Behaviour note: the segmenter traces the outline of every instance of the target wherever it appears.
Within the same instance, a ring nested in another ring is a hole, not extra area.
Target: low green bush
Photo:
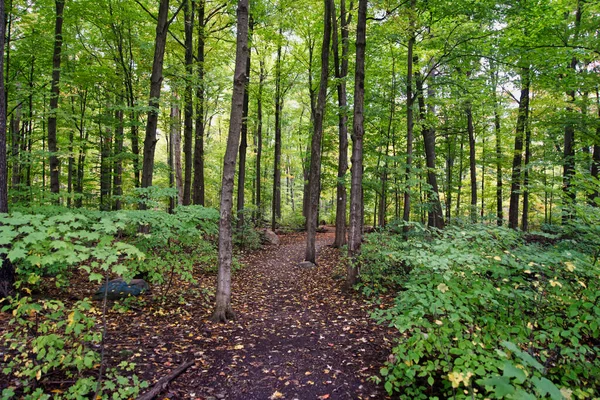
[[[578,242],[579,235],[552,245],[528,244],[522,234],[509,229],[482,225],[448,226],[444,231],[431,231],[417,226],[406,240],[403,235],[386,232],[369,235],[363,247],[361,285],[363,292],[376,301],[383,292],[395,294],[394,306],[374,311],[373,316],[377,321],[398,329],[399,338],[387,363],[381,370],[386,390],[407,399],[442,398],[510,398],[519,399],[551,397],[556,398],[589,398],[600,395],[600,359],[597,354],[600,338],[600,296],[598,280],[600,269],[590,251],[592,244]]]
[[[44,208],[37,209],[35,214],[16,212],[12,214],[0,214],[0,254],[5,254],[15,266],[17,295],[10,299],[1,299],[5,304],[2,311],[12,311],[9,329],[0,336],[7,353],[2,373],[13,378],[14,385],[3,390],[0,398],[8,399],[16,396],[27,399],[75,399],[88,398],[97,393],[100,398],[124,399],[137,397],[139,391],[147,386],[133,372],[135,365],[127,362],[106,369],[101,380],[98,373],[101,358],[98,352],[102,338],[99,314],[85,298],[70,306],[58,300],[44,298],[43,285],[44,277],[51,275],[58,286],[66,289],[71,274],[83,274],[89,281],[98,282],[109,276],[121,276],[128,279],[141,274],[158,288],[157,295],[165,298],[174,280],[194,282],[193,268],[212,269],[216,263],[215,237],[217,233],[218,211],[197,206],[177,208],[173,214],[153,210],[106,212]],[[58,377],[75,382],[66,390],[57,389],[48,377]]]

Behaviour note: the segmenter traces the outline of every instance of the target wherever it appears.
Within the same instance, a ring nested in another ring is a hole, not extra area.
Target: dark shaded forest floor
[[[233,279],[233,306],[238,319],[226,324],[214,324],[209,321],[213,297],[205,293],[214,287],[214,277],[202,277],[198,284],[180,288],[187,293],[179,304],[151,305],[119,315],[112,311],[108,335],[108,345],[113,365],[124,359],[136,361],[138,373],[152,384],[187,359],[196,363],[170,384],[158,398],[177,398],[250,400],[255,399],[386,399],[383,387],[372,382],[369,377],[376,375],[390,353],[391,333],[386,328],[378,326],[368,317],[369,307],[357,294],[348,295],[342,291],[344,270],[339,261],[339,251],[328,246],[334,241],[333,228],[317,236],[319,268],[303,269],[297,265],[304,257],[305,237],[303,233],[282,235],[280,246],[267,246],[260,250],[242,255],[241,261],[244,267],[235,273]]]

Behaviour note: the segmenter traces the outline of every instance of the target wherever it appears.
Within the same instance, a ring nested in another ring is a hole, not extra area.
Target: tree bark
[[[111,161],[112,139],[112,127],[108,126],[102,126],[102,122],[99,122],[100,144],[101,161],[100,174],[100,211],[110,211],[111,207],[111,201],[110,197],[111,189],[111,170],[112,165]]]
[[[407,76],[406,74],[407,84],[406,88],[407,96],[407,143],[406,158],[405,181],[403,216],[403,221],[407,224],[410,220],[410,208],[411,204],[409,183],[412,167],[413,137],[414,139],[414,116],[413,107],[414,103],[413,86],[413,50],[416,39],[415,36],[415,6],[416,0],[410,0],[410,7],[409,23],[410,35],[408,42],[407,59]],[[409,226],[406,224],[403,229],[405,233],[409,231]]]
[[[501,129],[501,124],[497,94],[496,95],[498,76],[498,72],[496,69],[492,74],[493,86],[492,84],[494,107],[494,118],[496,163],[496,185],[497,225],[502,227],[503,223],[503,190],[502,167]]]
[[[531,153],[531,131],[528,122],[525,131],[525,154],[523,180],[523,204],[522,215],[521,228],[523,232],[527,232],[528,228],[529,204],[529,172]]]
[[[141,188],[152,187],[155,149],[157,141],[157,126],[158,120],[159,102],[163,77],[163,64],[166,42],[168,31],[168,22],[169,0],[160,0],[159,11],[156,30],[154,54],[151,78],[149,102],[150,111],[148,113],[144,145],[144,153]],[[143,204],[141,208],[146,208]]]
[[[466,106],[467,124],[469,143],[469,157],[470,179],[471,196],[470,215],[471,222],[477,222],[477,192],[476,169],[475,146],[475,141],[472,111],[472,105],[470,101],[468,101]]]
[[[523,140],[524,133],[527,125],[529,109],[529,100],[530,74],[529,67],[523,67],[521,70],[521,90],[517,122],[515,134],[515,141],[513,157],[513,162],[511,180],[511,190],[509,212],[509,219],[508,224],[511,229],[518,229],[519,201],[521,187]]]
[[[445,213],[446,223],[450,223],[451,217],[452,197],[453,175],[453,169],[455,160],[456,144],[456,136],[453,136],[451,143],[450,139],[447,131],[445,136],[447,149],[446,158],[446,196]]]
[[[459,164],[459,169],[458,184],[457,193],[456,216],[459,217],[460,215],[461,199],[463,179],[464,165],[464,134],[462,134],[460,141]]]
[[[249,49],[247,58],[246,69],[246,80],[244,90],[244,94],[242,116],[241,139],[239,149],[239,157],[237,197],[237,226],[239,230],[244,224],[245,192],[246,163],[248,123],[249,97],[249,86],[251,67],[251,50]],[[251,38],[253,26],[252,17],[249,21],[249,35]]]
[[[248,55],[248,0],[238,0],[237,18],[236,56],[230,117],[230,123],[223,168],[220,204],[218,264],[218,272],[215,310],[211,320],[218,322],[224,322],[235,317],[231,305],[231,275],[232,253],[232,218],[234,178],[236,165],[236,154],[238,149],[241,129],[244,97],[244,89],[246,81],[246,66]]]
[[[4,79],[4,58],[6,18],[4,18],[4,1],[0,2],[0,99],[0,213],[8,213],[8,176],[6,147],[7,141],[6,107],[6,103]],[[0,258],[0,298],[9,298],[14,292],[14,285],[15,279],[14,272],[14,267],[4,253]]]
[[[184,6],[185,64],[186,75],[184,95],[184,144],[183,149],[185,162],[184,169],[184,176],[183,195],[181,199],[181,204],[186,205],[191,204],[191,191],[193,155],[192,151],[193,145],[193,87],[192,83],[193,65],[193,31],[194,9],[192,0],[184,0]]]
[[[20,151],[23,143],[25,141],[24,132],[25,123],[21,129],[22,104],[18,104],[11,117],[10,129],[11,135],[11,156],[12,160],[11,183],[12,190],[21,191],[21,168]],[[18,195],[12,197],[16,203],[20,196]]]
[[[123,194],[122,181],[123,169],[122,152],[123,154],[124,128],[123,119],[124,117],[123,110],[117,110],[115,113],[115,124],[116,122],[113,154],[114,155],[113,172],[113,195],[114,199],[112,208],[116,211],[121,209],[122,203],[120,198]]]
[[[205,205],[205,199],[204,159],[204,109],[205,93],[204,89],[205,85],[204,78],[205,28],[205,0],[198,0],[198,29],[197,66],[198,82],[196,92],[196,110],[195,133],[194,164],[193,195],[193,203],[197,205]]]
[[[262,164],[261,166],[262,156],[262,128],[263,124],[262,103],[263,90],[265,77],[265,64],[264,60],[260,60],[260,71],[258,92],[257,105],[257,121],[256,136],[257,140],[256,151],[256,195],[255,199],[256,203],[256,215],[255,219],[258,221],[259,225],[262,225],[262,220],[263,216],[262,209],[261,186],[262,180],[261,172]]]
[[[117,60],[120,65],[123,75],[123,81],[126,91],[127,106],[129,109],[131,151],[133,155],[132,159],[134,175],[134,185],[136,188],[140,186],[139,146],[137,118],[137,111],[135,111],[136,99],[134,89],[133,66],[134,66],[132,46],[132,39],[131,26],[128,26],[127,35],[128,48],[125,47],[125,30],[118,17],[115,16],[113,11],[112,2],[108,2],[108,7],[111,18],[111,28],[116,39]],[[120,201],[118,199],[113,206],[115,208]],[[119,209],[121,204],[118,204]]]
[[[50,169],[50,187],[52,193],[58,194],[60,190],[60,184],[59,180],[60,174],[60,162],[57,154],[58,150],[57,137],[57,113],[60,89],[59,90],[60,78],[61,59],[63,36],[62,38],[63,15],[65,0],[55,0],[56,11],[53,58],[53,67],[51,85],[50,108],[48,122],[48,149],[50,153],[49,161]],[[59,202],[58,197],[55,201]]]
[[[596,142],[593,146],[592,161],[590,172],[594,182],[598,183],[599,174],[600,166],[600,92],[597,86],[596,90],[597,108],[598,124],[596,128]],[[600,207],[600,190],[598,184],[596,184],[595,188],[591,194],[589,195],[589,199],[592,206],[596,207]]]
[[[423,85],[421,75],[417,73],[416,78],[421,129],[423,138],[426,158],[427,175],[427,179],[430,189],[427,194],[428,200],[428,226],[440,229],[444,229],[444,222],[442,209],[439,197],[439,192],[436,173],[435,132],[434,128],[430,126],[426,121],[426,110]],[[430,98],[433,92],[430,88],[429,93]]]
[[[352,140],[353,144],[352,154],[350,206],[350,221],[348,243],[348,252],[349,260],[347,268],[346,286],[349,290],[357,281],[359,270],[357,258],[360,252],[362,238],[363,198],[362,193],[363,159],[364,113],[365,56],[366,40],[366,24],[367,0],[359,0],[356,40],[356,52],[355,75],[353,130]]]
[[[76,127],[79,132],[79,144],[74,186],[75,199],[74,203],[76,208],[82,207],[83,203],[83,187],[85,168],[85,164],[89,134],[89,129],[85,128],[86,120],[85,115],[87,107],[87,101],[88,91],[86,90],[78,96],[80,98],[79,115],[79,121],[76,125]]]
[[[175,181],[175,186],[177,190],[177,205],[184,205],[185,197],[185,186],[184,179],[182,175],[181,144],[181,114],[177,104],[172,104],[170,117],[171,121],[170,133],[171,139],[172,168],[174,173]]]
[[[335,3],[332,7],[333,46],[334,62],[334,69],[337,82],[338,109],[338,130],[339,134],[338,165],[338,169],[336,191],[336,230],[335,234],[334,247],[341,247],[347,243],[346,234],[347,193],[345,180],[348,168],[348,144],[346,79],[348,71],[348,50],[349,46],[348,33],[348,27],[350,19],[345,10],[345,0],[340,0],[340,23],[342,43],[342,56],[340,61],[339,50],[337,20],[335,16]]]
[[[275,231],[277,222],[281,216],[281,115],[283,104],[281,85],[281,60],[282,46],[281,44],[282,30],[280,26],[279,31],[276,63],[275,70],[275,141],[274,152],[273,187],[272,212],[271,223],[271,228]]]
[[[324,0],[324,23],[323,40],[321,52],[321,69],[319,89],[313,124],[313,133],[311,143],[311,159],[310,163],[308,193],[310,201],[309,202],[306,225],[307,231],[307,244],[305,254],[305,260],[316,264],[316,253],[315,244],[320,193],[321,165],[321,148],[323,132],[323,121],[325,112],[327,89],[329,73],[329,57],[331,38],[331,30],[332,8],[333,0]]]
[[[575,175],[575,127],[573,122],[573,110],[576,98],[576,92],[574,88],[567,91],[567,95],[570,99],[570,104],[566,107],[567,119],[567,123],[564,129],[563,178],[563,199],[562,222],[564,223],[572,217],[571,207],[575,204],[576,198],[576,190],[572,186],[572,182]],[[574,27],[575,32],[574,36],[575,42],[578,39],[582,13],[581,6],[581,1],[578,0],[575,16]],[[577,57],[573,56],[568,67],[575,75],[578,62]]]

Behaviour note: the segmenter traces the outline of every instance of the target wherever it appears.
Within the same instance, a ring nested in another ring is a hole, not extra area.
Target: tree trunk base
[[[14,268],[10,260],[6,258],[6,255],[2,255],[0,258],[1,267],[0,270],[0,301],[8,298],[14,296],[14,289],[15,277]]]
[[[231,320],[235,320],[235,314],[231,308],[230,306],[225,309],[216,309],[211,318],[211,321],[215,323],[225,323]]]

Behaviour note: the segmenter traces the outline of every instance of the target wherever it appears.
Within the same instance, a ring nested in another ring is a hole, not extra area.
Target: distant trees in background
[[[483,2],[463,6],[446,0],[370,3],[366,9],[366,44],[364,62],[364,148],[360,203],[361,224],[382,226],[394,220],[418,221],[440,228],[457,217],[524,228],[565,221],[576,204],[599,205],[598,168],[600,161],[600,40],[596,34],[600,5],[587,1]],[[217,207],[229,118],[236,8],[231,4],[208,0],[160,1],[10,1],[6,5],[4,67],[8,203],[19,209],[46,204],[113,210],[143,206],[145,197],[158,196],[181,196],[180,203]],[[320,220],[337,223],[336,246],[345,244],[351,174],[347,159],[359,137],[347,128],[356,122],[358,101],[354,71],[359,43],[354,42],[360,3],[341,0],[330,3],[281,0],[275,3],[260,1],[250,3],[251,25],[239,165],[243,174],[237,181],[236,209],[239,220],[255,224],[306,226],[304,216],[310,216],[309,232]],[[167,144],[173,123],[181,125],[182,146]],[[178,182],[169,176],[182,176],[182,194],[170,189]],[[171,104],[182,112],[182,119],[170,119]]]

